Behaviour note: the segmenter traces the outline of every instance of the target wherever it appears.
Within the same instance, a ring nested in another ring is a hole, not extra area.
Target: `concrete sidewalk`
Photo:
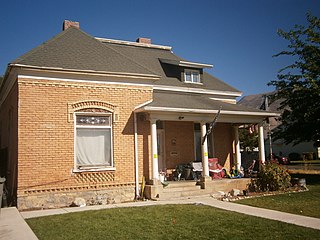
[[[223,202],[210,197],[195,197],[187,199],[176,199],[169,201],[154,201],[134,202],[117,204],[103,205],[80,207],[75,207],[56,209],[45,210],[29,211],[19,213],[16,208],[2,208],[0,218],[0,239],[3,240],[23,239],[34,240],[37,238],[23,219],[45,216],[75,212],[94,210],[106,209],[122,207],[134,207],[158,205],[173,204],[201,204],[249,215],[269,219],[288,223],[315,229],[320,230],[320,219],[291,214],[272,210],[264,209],[228,202]]]
[[[130,207],[149,206],[154,205],[177,204],[201,204],[210,206],[226,210],[263,218],[284,222],[301,226],[320,230],[320,219],[276,211],[243,205],[230,202],[225,202],[215,199],[211,197],[194,197],[192,198],[175,200],[163,201],[154,201],[134,202],[117,204],[103,205],[80,207],[66,208],[47,210],[30,211],[26,212],[21,212],[21,214],[25,219],[29,218],[52,215],[56,214],[60,214],[83,211],[90,210],[95,210],[112,208],[123,207]]]
[[[232,211],[248,215],[269,219],[279,221],[296,225],[320,230],[320,219],[316,218],[286,213],[278,211],[254,207],[249,206],[230,202],[225,202],[213,199],[206,198],[201,200],[203,204],[230,211]]]
[[[1,208],[0,219],[0,239],[3,240],[36,240],[38,239],[25,221],[19,212],[15,207],[11,207],[9,208]]]

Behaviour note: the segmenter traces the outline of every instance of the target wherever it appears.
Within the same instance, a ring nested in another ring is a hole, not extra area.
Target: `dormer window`
[[[185,70],[184,75],[185,82],[190,83],[201,83],[200,72],[195,70]]]

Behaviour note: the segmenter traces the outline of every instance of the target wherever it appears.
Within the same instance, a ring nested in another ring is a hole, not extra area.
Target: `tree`
[[[278,128],[274,129],[273,135],[275,139],[284,139],[286,144],[291,143],[295,144],[306,141],[313,141],[319,143],[320,137],[320,19],[308,13],[306,15],[308,23],[307,27],[299,25],[295,25],[293,30],[286,32],[282,30],[278,31],[279,36],[290,42],[288,46],[289,50],[283,51],[275,55],[275,57],[282,56],[289,56],[293,58],[293,63],[280,70],[278,74],[278,80],[273,80],[267,84],[272,85],[276,87],[277,92],[273,95],[273,99],[282,99],[279,110],[283,110],[280,119],[282,123]]]
[[[258,147],[258,135],[256,132],[250,133],[248,129],[246,128],[240,128],[239,131],[239,138],[241,147],[246,151],[253,151],[253,149]]]

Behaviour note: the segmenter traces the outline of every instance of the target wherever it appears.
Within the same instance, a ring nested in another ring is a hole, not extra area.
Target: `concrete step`
[[[170,181],[166,182],[167,186],[164,188],[175,188],[186,187],[190,187],[199,186],[198,182],[196,181]]]
[[[159,195],[159,200],[163,200],[182,199],[197,196],[209,196],[209,191],[201,188],[200,184],[199,186],[196,181],[176,181],[174,182],[169,182],[167,186],[164,187],[162,191]]]
[[[163,188],[163,192],[184,192],[189,191],[200,190],[201,188],[201,186],[197,186],[193,185],[195,186],[182,186],[178,187],[180,186],[172,187],[165,187]]]
[[[200,189],[199,190],[189,191],[170,192],[162,192],[159,196],[158,200],[164,200],[181,199],[185,199],[189,197],[202,196],[210,196],[210,192],[209,194],[208,191]]]

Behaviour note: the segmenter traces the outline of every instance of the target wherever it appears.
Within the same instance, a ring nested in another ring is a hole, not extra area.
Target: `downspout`
[[[139,164],[138,153],[138,144],[137,127],[137,121],[136,112],[134,112],[134,147],[135,165],[135,199],[139,199],[140,196],[139,191],[139,169],[138,162]]]

